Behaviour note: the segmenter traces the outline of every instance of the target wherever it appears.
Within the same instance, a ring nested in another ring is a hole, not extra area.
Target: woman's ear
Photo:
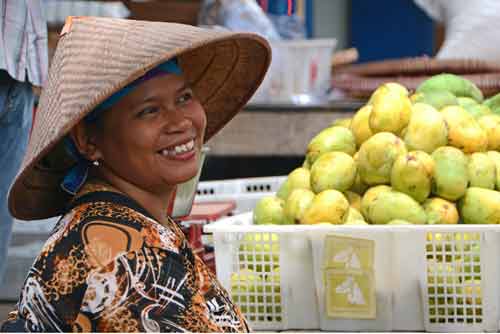
[[[102,154],[96,145],[95,136],[91,135],[91,132],[87,125],[83,122],[79,122],[70,132],[70,136],[79,152],[87,159],[91,161],[96,161],[102,158]]]

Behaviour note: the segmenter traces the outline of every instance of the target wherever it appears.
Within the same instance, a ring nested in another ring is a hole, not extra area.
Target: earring
[[[95,166],[99,166],[100,164],[98,160],[96,160],[91,163]]]

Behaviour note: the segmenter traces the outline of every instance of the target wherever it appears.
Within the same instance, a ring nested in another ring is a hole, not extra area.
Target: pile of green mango
[[[262,199],[256,205],[253,218],[255,224],[405,224],[499,224],[500,218],[500,94],[486,99],[474,83],[454,74],[438,74],[421,83],[415,92],[410,93],[406,87],[394,82],[383,84],[374,91],[369,101],[350,118],[336,120],[318,133],[308,144],[303,166],[293,169],[276,194]]]

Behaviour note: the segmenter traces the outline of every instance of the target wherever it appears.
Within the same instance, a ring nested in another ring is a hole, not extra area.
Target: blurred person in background
[[[0,284],[3,277],[7,260],[7,253],[14,219],[10,214],[7,207],[7,196],[9,188],[20,166],[27,145],[32,122],[34,102],[35,97],[32,86],[41,86],[46,78],[48,63],[47,40],[47,28],[46,21],[42,8],[41,0],[0,0],[0,143]]]
[[[500,1],[496,0],[477,0],[473,1],[467,0],[413,0],[419,6],[434,20],[442,24],[445,29],[445,35],[443,43],[435,57],[439,59],[467,58],[491,61],[500,61],[500,47],[498,46],[497,39],[500,34]]]

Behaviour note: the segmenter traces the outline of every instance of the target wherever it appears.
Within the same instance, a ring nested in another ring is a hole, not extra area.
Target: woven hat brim
[[[70,197],[59,186],[64,175],[74,162],[65,152],[61,140],[75,125],[104,100],[115,92],[141,76],[155,66],[173,57],[178,57],[182,69],[207,113],[207,125],[205,141],[210,138],[235,116],[248,101],[261,83],[270,64],[271,52],[267,41],[255,34],[223,32],[172,23],[138,21],[89,17],[72,19],[60,40],[52,61],[48,82],[42,92],[34,126],[23,163],[10,191],[8,201],[10,211],[14,217],[24,220],[41,219],[61,215]]]

